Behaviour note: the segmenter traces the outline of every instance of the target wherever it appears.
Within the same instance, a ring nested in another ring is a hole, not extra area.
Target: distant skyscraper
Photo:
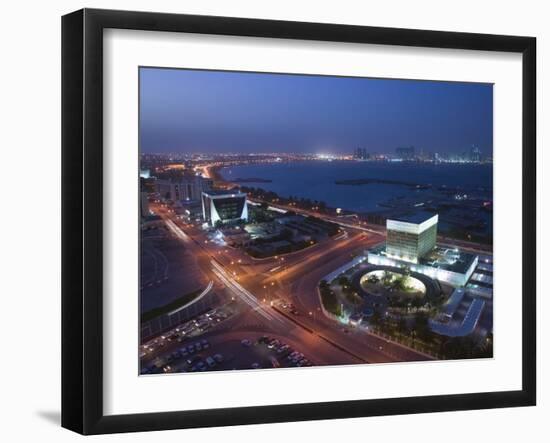
[[[415,157],[415,148],[414,146],[411,146],[407,147],[400,147],[396,148],[396,153],[397,157],[403,160],[413,160]]]
[[[365,160],[369,159],[370,156],[366,148],[361,148],[359,147],[355,149],[354,153],[354,157],[359,160]]]
[[[481,151],[477,146],[473,145],[470,151],[470,161],[475,162],[480,162],[481,160]]]

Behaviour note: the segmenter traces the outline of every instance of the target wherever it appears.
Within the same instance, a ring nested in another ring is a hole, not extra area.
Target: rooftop
[[[421,211],[413,213],[395,217],[390,217],[391,220],[403,222],[408,223],[420,224],[432,218],[435,214],[424,211]]]
[[[464,274],[468,271],[474,262],[477,256],[454,248],[436,246],[431,252],[424,257],[419,259],[419,263],[418,264],[438,269],[441,269],[457,273]],[[381,255],[386,255],[386,244],[382,244],[369,250],[370,253]]]
[[[465,274],[475,261],[477,256],[474,254],[462,251],[456,248],[452,248],[436,246],[433,250],[419,261],[421,264],[458,273]]]
[[[205,191],[202,193],[211,196],[226,196],[230,197],[233,196],[237,196],[242,197],[247,195],[238,190],[207,190],[209,191]]]
[[[162,217],[158,216],[160,215],[153,214],[149,214],[143,219],[148,222],[158,221],[162,220]]]

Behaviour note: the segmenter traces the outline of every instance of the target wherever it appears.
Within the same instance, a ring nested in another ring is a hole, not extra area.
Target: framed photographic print
[[[92,434],[535,405],[536,398],[536,311],[535,38],[231,18],[85,9],[62,17],[63,217],[62,426],[84,434]]]

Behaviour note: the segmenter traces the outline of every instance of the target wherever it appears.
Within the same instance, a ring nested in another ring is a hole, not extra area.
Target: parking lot
[[[166,353],[147,363],[142,364],[141,371],[142,375],[168,373],[201,372],[210,371],[255,369],[289,367],[302,367],[315,365],[303,353],[295,349],[283,340],[266,335],[252,336],[244,336],[220,341],[219,337],[205,338],[197,338],[168,347]]]

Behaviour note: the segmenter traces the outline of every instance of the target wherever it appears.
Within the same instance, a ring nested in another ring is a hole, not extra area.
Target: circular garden
[[[388,307],[395,308],[407,308],[424,306],[427,302],[435,300],[440,296],[441,290],[438,283],[429,277],[419,273],[413,272],[408,269],[383,266],[369,265],[351,276],[351,286],[362,298],[367,306],[384,309]]]

